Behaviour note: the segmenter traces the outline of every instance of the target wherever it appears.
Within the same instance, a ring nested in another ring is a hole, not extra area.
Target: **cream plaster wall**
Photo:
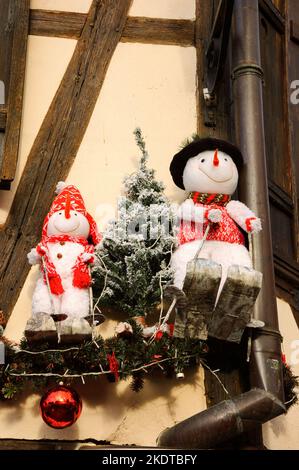
[[[168,18],[186,19],[190,19],[195,17],[195,0],[133,0],[133,2],[130,11],[130,16],[142,16]]]
[[[55,10],[62,11],[70,11],[75,12],[84,13],[88,12],[90,6],[93,0],[30,0],[30,8],[35,9]]]
[[[182,197],[182,191],[175,190],[169,176],[168,168],[171,157],[177,150],[182,140],[196,130],[195,79],[195,50],[191,48],[129,44],[121,44],[117,48],[111,63],[90,123],[67,181],[79,186],[91,213],[95,214],[100,226],[105,219],[102,204],[109,204],[113,210],[120,191],[123,177],[135,169],[138,161],[138,151],[134,141],[133,130],[138,124],[143,129],[150,154],[150,165],[157,169],[157,175],[167,184],[167,193],[173,200]],[[25,396],[15,402],[1,404],[0,438],[53,439],[79,439],[94,438],[120,444],[154,445],[156,437],[162,429],[204,409],[206,405],[204,393],[202,371],[186,375],[185,381],[167,380],[160,374],[148,381],[143,391],[137,395],[131,391],[128,383],[110,384],[103,377],[96,385],[78,383],[78,388],[84,403],[83,413],[76,425],[64,431],[55,431],[45,425],[39,416],[37,395]],[[29,37],[24,109],[18,176],[22,170],[36,134],[70,58],[76,42],[60,39]],[[21,338],[31,307],[31,298],[37,272],[33,267],[23,288],[5,332],[8,337],[17,341]],[[4,222],[15,189],[10,192],[0,192],[1,215]],[[104,337],[113,333],[114,324],[111,320],[99,328]]]
[[[266,447],[273,450],[299,450],[299,405],[294,405],[288,412],[286,416],[280,416],[263,426],[263,436]],[[299,334],[298,327],[295,321],[294,316],[290,307],[286,302],[278,299],[279,323],[280,330],[283,337],[283,346],[287,362],[292,368],[295,375],[299,376]]]
[[[152,17],[188,19],[195,17],[195,0],[133,0],[129,14],[132,16],[145,16]],[[31,8],[38,9],[69,11],[84,13],[87,12],[93,0],[31,0],[30,4]]]
[[[136,126],[140,126],[144,134],[150,156],[149,164],[157,170],[157,175],[167,186],[166,194],[173,200],[182,197],[183,191],[176,189],[171,179],[168,168],[172,156],[179,148],[182,141],[196,129],[195,84],[195,49],[166,46],[131,44],[120,43],[116,49],[90,123],[67,181],[80,185],[88,205],[101,227],[101,217],[105,208],[102,204],[115,206],[116,200],[121,192],[123,176],[134,171],[138,163],[139,153],[134,140],[133,131]]]
[[[83,408],[81,416],[75,425],[65,430],[54,430],[44,424],[39,414],[39,395],[24,396],[18,399],[17,403],[1,404],[0,438],[35,439],[91,439],[106,440],[117,445],[130,444],[154,446],[157,437],[162,430],[189,416],[194,414],[205,408],[203,377],[201,371],[196,374],[187,373],[184,382],[165,379],[160,373],[145,382],[143,391],[137,394],[130,389],[129,383],[123,382],[117,385],[109,383],[103,377],[96,382],[78,383],[75,387],[83,401]]]

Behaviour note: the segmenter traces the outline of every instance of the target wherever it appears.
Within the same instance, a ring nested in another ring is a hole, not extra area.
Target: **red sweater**
[[[210,229],[206,240],[226,242],[228,243],[245,245],[245,238],[242,232],[236,223],[229,215],[225,207],[217,204],[212,204],[204,205],[206,204],[195,203],[196,206],[203,207],[204,211],[214,209],[219,209],[222,213],[222,218],[221,222],[217,223],[206,222],[202,224],[183,220],[181,220],[180,230],[178,235],[179,243],[182,244],[202,239],[208,223],[210,224]]]

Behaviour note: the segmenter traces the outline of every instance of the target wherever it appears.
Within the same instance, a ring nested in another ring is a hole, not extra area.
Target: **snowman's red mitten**
[[[220,209],[207,209],[206,212],[205,216],[208,220],[209,221],[213,223],[217,223],[221,222],[222,218],[222,213]]]
[[[75,266],[73,270],[73,286],[82,289],[90,287],[92,281],[91,279],[90,272],[88,268],[87,264],[93,263],[94,259],[94,255],[93,252],[94,248],[90,245],[85,247],[85,252],[81,254],[78,258]]]
[[[248,233],[255,233],[260,232],[262,228],[261,221],[247,206],[239,201],[232,200],[228,203],[226,207],[227,211],[229,215],[242,229]]]
[[[37,252],[41,257],[48,254],[48,250],[45,246],[40,243],[39,243],[36,248]]]

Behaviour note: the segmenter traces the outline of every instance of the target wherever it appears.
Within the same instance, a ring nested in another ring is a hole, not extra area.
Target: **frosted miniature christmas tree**
[[[142,153],[138,170],[124,179],[124,196],[118,199],[118,218],[107,225],[100,248],[97,252],[97,261],[93,271],[94,283],[97,290],[102,291],[100,300],[100,304],[115,307],[132,317],[145,317],[150,309],[154,307],[160,302],[163,288],[172,281],[172,272],[169,266],[170,258],[176,242],[172,220],[173,215],[171,209],[170,204],[164,194],[164,185],[155,179],[155,171],[147,167],[148,155],[140,129],[138,127],[134,132],[137,144]]]

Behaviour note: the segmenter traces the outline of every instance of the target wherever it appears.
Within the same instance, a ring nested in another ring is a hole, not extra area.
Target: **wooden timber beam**
[[[23,94],[25,71],[28,30],[29,14],[29,0],[14,0],[11,4],[11,13],[13,20],[13,24],[6,27],[13,27],[13,36],[11,56],[10,77],[8,89],[8,95],[7,110],[5,122],[5,134],[3,154],[3,158],[0,171],[0,179],[4,182],[10,182],[14,179],[17,167],[19,143],[19,138],[21,130],[21,120],[23,104]]]
[[[111,58],[123,32],[131,0],[123,0],[119,2],[112,0],[93,0],[82,33],[66,71],[30,151],[7,221],[0,231],[0,307],[7,319],[14,306],[29,271],[26,254],[39,240],[43,220],[52,202],[57,181],[65,179],[72,165],[86,130],[103,83]]]
[[[129,42],[191,46],[195,46],[195,22],[191,20],[163,19],[143,17],[128,17],[121,38],[121,42]],[[81,35],[82,30],[86,21],[86,14],[69,12],[32,9],[30,11],[30,26],[29,33],[32,35],[78,39]]]
[[[83,28],[87,18],[87,14],[61,11],[53,11],[47,10],[31,9],[30,13],[29,34],[32,35],[54,37],[59,37],[73,39],[79,39],[81,35]]]
[[[4,131],[6,127],[7,115],[7,108],[1,108],[0,106],[0,131]]]
[[[141,17],[128,17],[127,22],[122,35],[121,42],[132,42],[169,45],[190,46],[195,46],[195,22],[191,20],[164,19]]]
[[[230,139],[230,120],[228,117],[230,114],[230,74],[227,66],[222,80],[219,87],[217,95],[217,102],[215,106],[207,106],[204,98],[203,89],[207,86],[206,73],[206,51],[212,28],[215,14],[219,1],[214,3],[209,0],[196,0],[196,37],[197,67],[197,134],[203,137],[210,136],[225,139]],[[215,125],[210,124],[214,121]]]

